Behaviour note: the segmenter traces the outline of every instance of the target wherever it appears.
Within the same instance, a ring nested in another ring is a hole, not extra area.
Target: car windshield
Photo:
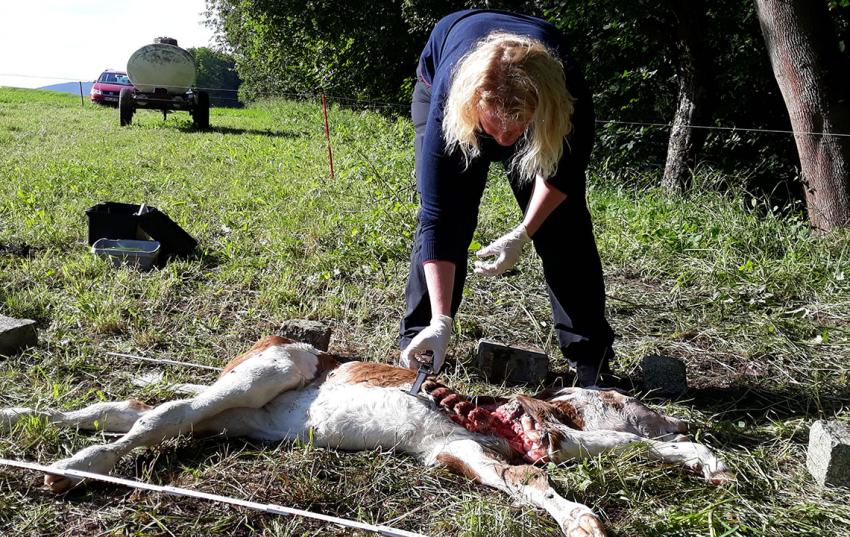
[[[131,85],[127,74],[119,73],[104,73],[99,77],[98,82],[105,83],[124,85]]]

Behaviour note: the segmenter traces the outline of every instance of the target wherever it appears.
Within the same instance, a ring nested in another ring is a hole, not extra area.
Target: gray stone
[[[528,384],[538,384],[544,381],[548,372],[549,359],[546,354],[538,351],[508,346],[494,341],[481,339],[478,344],[475,364],[491,383]]]
[[[651,355],[643,357],[640,363],[640,367],[642,374],[642,389],[652,394],[670,396],[678,396],[688,390],[686,370],[684,362],[677,358],[657,355]]]
[[[7,317],[0,315],[0,355],[11,355],[15,354],[26,347],[37,345],[37,338],[36,325],[35,321],[23,319],[18,319]]]
[[[324,351],[328,351],[331,334],[331,329],[326,325],[318,321],[299,319],[291,319],[283,322],[277,332],[278,335],[300,342],[308,343],[317,349]]]
[[[850,425],[841,422],[818,420],[810,427],[809,442],[807,456],[807,467],[809,471],[820,486],[850,486]]]

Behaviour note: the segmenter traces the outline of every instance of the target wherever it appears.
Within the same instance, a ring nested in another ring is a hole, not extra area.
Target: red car
[[[117,106],[121,89],[127,87],[133,88],[126,72],[113,70],[105,70],[99,77],[90,90],[90,98],[93,103]]]

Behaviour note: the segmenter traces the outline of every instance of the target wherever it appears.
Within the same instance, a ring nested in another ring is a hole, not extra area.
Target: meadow
[[[416,214],[411,121],[333,105],[329,111],[336,176],[329,177],[322,111],[317,102],[267,101],[239,110],[213,109],[210,131],[194,131],[188,114],[137,113],[132,126],[120,128],[116,109],[80,105],[78,96],[0,88],[0,314],[36,320],[40,343],[16,356],[0,357],[0,405],[71,409],[99,401],[136,397],[151,405],[171,398],[168,382],[213,382],[216,373],[128,361],[105,354],[119,352],[219,366],[289,319],[315,319],[333,327],[331,350],[347,357],[391,363],[397,358],[396,338]],[[669,201],[647,176],[616,180],[592,174],[588,195],[607,283],[609,319],[618,335],[616,371],[636,379],[641,357],[656,354],[677,357],[687,364],[690,390],[675,401],[647,395],[652,406],[693,422],[697,438],[719,452],[738,478],[734,483],[714,488],[694,476],[648,461],[635,450],[547,468],[553,484],[566,497],[590,505],[614,536],[850,535],[850,490],[818,487],[804,468],[809,427],[816,419],[850,420],[850,232],[814,235],[801,215],[772,206],[734,186],[717,192],[718,178],[703,172],[689,197]],[[115,475],[305,509],[440,536],[559,535],[557,525],[542,511],[514,505],[508,497],[436,468],[422,468],[409,457],[388,452],[343,453],[302,443],[180,438],[121,459]],[[0,468],[0,524],[5,535],[351,535],[350,530],[203,502],[91,483],[58,497],[43,488],[36,474]],[[517,269],[498,279],[469,277],[444,377],[453,386],[469,394],[535,393],[539,386],[508,387],[486,384],[471,364],[479,337],[545,349],[557,374],[568,368],[555,345],[539,262],[529,248]],[[146,203],[162,210],[200,241],[196,254],[148,272],[114,267],[88,252],[85,209],[103,201]],[[0,457],[48,463],[110,438],[104,434],[61,430],[33,418],[0,435]],[[493,167],[471,252],[509,230],[521,218],[502,170]],[[132,377],[162,368],[165,382],[138,389]]]

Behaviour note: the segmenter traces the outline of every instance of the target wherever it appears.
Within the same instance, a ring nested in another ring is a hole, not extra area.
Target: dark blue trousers
[[[552,212],[532,238],[533,245],[542,262],[544,274],[553,314],[554,328],[559,345],[566,358],[579,369],[579,378],[583,372],[594,377],[601,368],[606,368],[608,359],[612,356],[611,345],[615,336],[605,317],[605,293],[602,268],[593,233],[593,229],[582,186],[580,195],[572,194]],[[406,311],[400,326],[399,346],[403,349],[417,333],[430,323],[431,316],[430,303],[420,251],[420,233],[417,229],[411,256],[410,270],[406,290]],[[419,154],[430,102],[430,89],[419,81],[414,91],[411,111],[416,134],[415,146],[418,177]],[[473,161],[458,182],[458,188],[471,189],[476,200],[480,200],[484,190],[489,163]],[[451,315],[455,315],[460,305],[467,271],[467,254],[451,260],[456,266],[451,308]],[[527,208],[533,189],[533,183],[522,184],[511,178],[511,184],[514,196],[523,212]],[[468,245],[471,241],[477,222],[478,202],[472,208],[461,229],[456,230]]]

